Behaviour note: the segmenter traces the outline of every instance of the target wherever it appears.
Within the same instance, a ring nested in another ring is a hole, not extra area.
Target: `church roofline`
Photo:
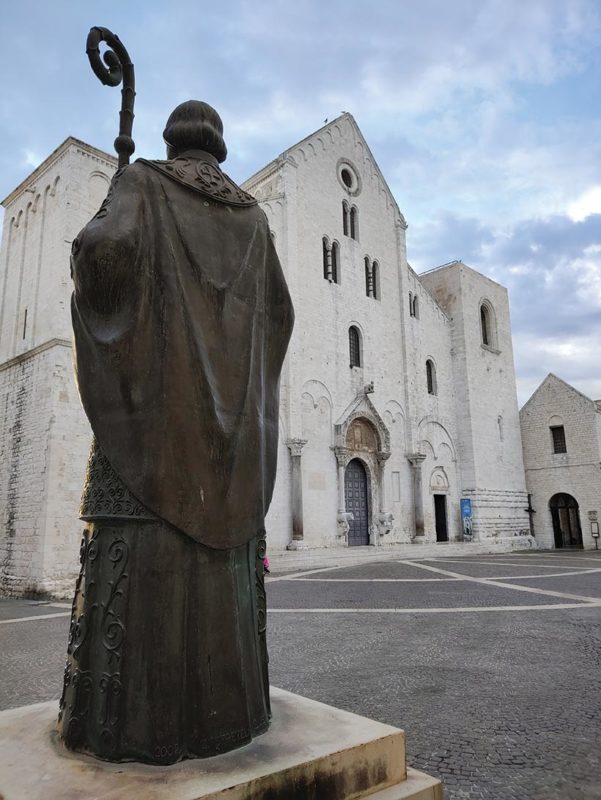
[[[72,146],[80,147],[90,154],[101,158],[117,166],[117,158],[74,137],[69,136],[46,158],[14,189],[0,202],[3,207],[6,208],[34,183]]]
[[[447,270],[459,269],[460,270],[465,269],[477,275],[487,281],[507,291],[507,289],[504,285],[464,263],[462,260],[453,260],[416,274],[420,278],[424,277],[436,272]]]
[[[378,176],[382,182],[394,207],[406,226],[405,220],[400,210],[397,202],[371,150],[367,141],[353,115],[349,112],[345,112],[322,126],[288,148],[242,183],[242,187],[248,191],[248,186],[265,179],[268,175],[281,167],[296,149],[300,147],[329,128],[339,123],[343,120],[347,120],[361,138],[365,146],[366,152]]]
[[[550,372],[543,380],[524,404],[520,410],[523,411],[526,407],[541,390],[544,385],[552,379],[559,382],[564,386],[581,397],[588,402],[592,404],[597,412],[601,412],[601,408],[597,404],[601,401],[595,401],[554,373]]]
[[[353,117],[347,111],[343,114],[314,131],[290,147],[289,147],[245,180],[241,185],[244,187],[248,184],[254,183],[280,168],[285,162],[288,156],[290,156],[293,150],[302,145],[332,125],[338,122],[345,117]]]

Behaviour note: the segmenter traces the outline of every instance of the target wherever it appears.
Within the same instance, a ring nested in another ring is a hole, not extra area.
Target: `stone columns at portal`
[[[338,483],[338,501],[337,518],[338,536],[343,537],[346,541],[349,529],[349,520],[353,517],[346,511],[345,488],[345,469],[350,457],[350,452],[348,448],[339,446],[332,447],[337,461]]]
[[[388,509],[387,504],[386,481],[385,470],[386,462],[390,456],[390,452],[379,451],[376,455],[379,473],[378,477],[379,493],[379,505],[378,528],[380,535],[388,534],[392,528],[393,519],[393,515]]]
[[[292,523],[292,539],[286,549],[292,550],[302,548],[304,544],[303,515],[302,478],[301,456],[302,450],[307,440],[295,438],[287,440],[286,444],[290,452],[291,462],[291,501]]]
[[[414,524],[414,537],[423,537],[425,532],[424,527],[423,491],[422,484],[422,473],[421,466],[426,457],[424,454],[414,453],[407,456],[412,468],[413,486]]]

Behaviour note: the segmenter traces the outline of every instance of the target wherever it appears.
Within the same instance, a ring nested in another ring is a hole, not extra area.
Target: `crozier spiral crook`
[[[114,143],[115,149],[118,155],[118,164],[119,168],[129,164],[129,160],[135,149],[135,145],[131,136],[134,116],[135,86],[134,66],[126,49],[116,35],[106,28],[100,27],[93,27],[89,32],[86,45],[86,50],[92,69],[102,83],[109,86],[117,86],[122,82],[122,102],[120,116],[119,134]],[[100,42],[105,42],[109,48],[101,57],[99,46]]]

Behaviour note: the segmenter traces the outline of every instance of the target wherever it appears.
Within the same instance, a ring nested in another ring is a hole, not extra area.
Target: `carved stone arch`
[[[402,406],[398,401],[394,400],[389,400],[386,404],[385,411],[389,413],[393,418],[400,414],[404,421],[405,417],[404,410]]]
[[[314,407],[316,406],[315,399],[311,393],[307,391],[303,391],[301,394],[301,404],[304,409],[305,404],[309,404]]]
[[[317,154],[315,146],[312,142],[307,142],[306,144],[307,150],[311,152],[309,153],[313,156],[316,156]]]
[[[555,414],[550,416],[548,420],[548,426],[551,427],[561,426],[565,426],[564,419],[559,415]]]
[[[110,178],[107,174],[100,170],[96,169],[91,171],[88,177],[88,181],[89,180],[93,177],[97,176],[103,179],[107,184],[107,185],[110,184]]]
[[[453,452],[449,444],[445,442],[442,442],[439,447],[438,456],[439,454],[439,460],[444,461],[448,461],[448,463],[453,463],[454,459],[453,456]]]
[[[349,405],[338,420],[334,427],[335,436],[333,449],[336,457],[338,468],[339,510],[337,518],[339,536],[347,536],[352,520],[346,508],[345,495],[346,468],[351,461],[356,458],[362,462],[367,475],[369,503],[368,518],[370,544],[379,544],[380,537],[392,531],[393,517],[387,509],[385,467],[387,461],[390,456],[390,435],[387,427],[369,397],[372,387],[366,387]]]
[[[452,454],[452,462],[457,461],[456,451],[453,439],[445,426],[430,415],[421,419],[418,425],[418,438],[429,441],[433,450],[435,459],[438,459],[438,445],[445,442],[450,449]]]
[[[109,189],[110,184],[110,180],[106,174],[98,170],[93,170],[88,176],[87,184],[88,186],[88,193],[90,205],[94,210],[102,204],[105,199]]]
[[[333,403],[330,391],[324,383],[315,379],[309,379],[303,385],[302,392],[311,394],[315,403],[315,400],[322,396],[327,399],[331,408],[333,408]]]
[[[391,400],[386,403],[383,415],[383,419],[389,430],[392,440],[396,442],[398,446],[406,449],[407,430],[405,413],[403,408],[399,402],[395,400]]]
[[[346,448],[347,434],[349,428],[356,419],[366,420],[372,427],[376,436],[378,449],[380,453],[390,454],[390,433],[382,418],[374,406],[366,392],[358,393],[356,398],[345,410],[334,426],[336,447]]]
[[[437,452],[433,444],[427,439],[422,439],[417,442],[417,448],[418,452],[422,453],[427,456],[431,456],[433,460],[437,460]]]
[[[443,467],[435,467],[432,471],[430,478],[430,490],[434,493],[447,493],[449,490],[449,480],[446,472]]]
[[[307,163],[308,159],[307,155],[302,147],[298,147],[296,151],[298,153],[299,153],[303,160]]]
[[[308,440],[313,440],[313,444],[317,444],[321,446],[332,443],[332,399],[329,391],[324,384],[316,380],[309,380],[304,384],[301,394],[301,423],[303,437]]]
[[[52,183],[50,190],[50,196],[53,197],[55,196],[57,191],[60,180],[60,176],[58,174]]]
[[[354,418],[347,428],[345,443],[346,447],[356,453],[361,452],[377,453],[380,449],[380,438],[376,429],[372,422],[361,416]]]

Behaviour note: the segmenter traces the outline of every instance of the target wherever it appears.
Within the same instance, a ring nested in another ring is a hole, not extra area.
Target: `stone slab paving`
[[[581,565],[558,564],[546,562],[542,565],[530,563],[524,559],[511,563],[506,559],[485,558],[481,561],[462,561],[451,559],[422,560],[421,564],[440,567],[444,569],[457,572],[470,577],[519,577],[529,575],[538,575],[542,577],[559,572],[587,569],[595,569],[594,563],[588,567]]]
[[[393,578],[408,580],[412,579],[419,580],[425,577],[423,569],[406,563],[399,563],[396,559],[385,562],[328,569],[310,570],[311,574],[307,574],[299,580],[322,580],[378,579]]]
[[[310,609],[321,608],[386,609],[390,608],[413,609],[430,608],[508,606],[540,604],[549,605],[566,603],[566,598],[540,595],[464,581],[440,580],[432,583],[432,573],[424,573],[424,581],[415,583],[363,582],[345,583],[337,579],[329,582],[315,581],[281,581],[269,587],[268,599],[270,607],[285,609],[303,608]]]
[[[577,576],[557,577],[553,579],[553,586],[557,591],[564,592],[575,592],[580,594],[599,598],[601,601],[601,570],[596,573],[588,573],[584,572]],[[519,585],[540,588],[544,588],[543,584],[539,578],[520,580]],[[518,584],[517,580],[508,580],[509,583]]]
[[[54,615],[66,611],[66,608],[61,608],[60,605],[66,605],[63,603],[58,606],[54,603],[25,600],[12,600],[0,602],[0,621],[16,618],[40,616],[43,615]]]
[[[601,572],[555,577],[555,573],[601,568],[601,553],[564,554],[492,555],[381,565],[377,563],[306,575],[317,580],[276,579],[268,583],[271,677],[274,685],[407,730],[408,764],[444,779],[447,799],[459,800],[601,800]],[[0,707],[5,708],[59,697],[69,617],[0,624]],[[592,602],[518,590],[525,585],[533,589],[593,598]],[[17,617],[18,601],[5,601],[0,604],[5,620]],[[488,585],[489,567],[509,586]],[[518,563],[548,577],[518,580],[526,572]],[[514,579],[502,565],[515,557]],[[465,576],[454,581],[431,568]],[[381,581],[384,574],[408,583]],[[341,613],[340,606],[354,609],[352,613]],[[399,606],[403,613],[389,612]]]

